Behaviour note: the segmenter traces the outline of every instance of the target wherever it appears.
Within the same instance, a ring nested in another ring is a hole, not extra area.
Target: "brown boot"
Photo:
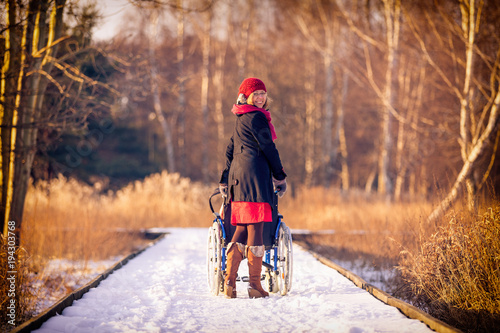
[[[265,249],[263,245],[259,246],[253,246],[247,247],[247,252],[249,272],[249,282],[248,293],[250,298],[255,298],[268,297],[269,293],[264,290],[261,285],[260,280],[261,282],[262,259]]]
[[[240,243],[232,242],[228,244],[227,251],[227,260],[226,273],[224,285],[224,294],[226,298],[236,298],[236,279],[238,270],[240,263],[243,259],[243,254],[245,245]]]

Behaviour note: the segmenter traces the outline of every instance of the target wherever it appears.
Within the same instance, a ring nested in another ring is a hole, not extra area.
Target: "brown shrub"
[[[448,224],[442,227],[425,242],[416,254],[406,252],[399,267],[410,288],[409,298],[421,308],[425,308],[433,315],[467,331],[500,331],[500,204],[496,203],[483,214],[475,217],[464,211],[451,213]]]
[[[15,243],[2,235],[0,235],[0,298],[0,307],[5,310],[2,315],[3,319],[0,323],[0,329],[3,331],[9,330],[25,320],[31,315],[31,310],[33,306],[33,297],[31,288],[29,287],[32,282],[29,273],[29,259],[24,248],[17,246],[11,246]]]

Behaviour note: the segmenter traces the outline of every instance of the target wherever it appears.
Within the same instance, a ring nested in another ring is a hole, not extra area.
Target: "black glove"
[[[228,185],[226,184],[221,183],[220,185],[219,183],[219,190],[223,198],[226,198],[228,193]]]
[[[285,193],[287,188],[287,185],[286,178],[282,180],[277,180],[273,178],[274,189],[278,191],[278,195],[281,199]]]

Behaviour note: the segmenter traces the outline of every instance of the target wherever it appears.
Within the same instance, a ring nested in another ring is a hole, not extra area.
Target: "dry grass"
[[[283,213],[286,224],[295,229],[305,229],[313,231],[333,230],[331,234],[316,234],[313,238],[316,243],[322,243],[332,246],[338,251],[343,251],[348,257],[348,253],[360,253],[382,258],[391,261],[397,261],[403,243],[413,249],[417,248],[420,238],[435,226],[428,226],[424,219],[431,211],[432,205],[427,202],[397,203],[388,203],[383,199],[361,192],[351,192],[347,194],[341,194],[336,190],[320,188],[298,190],[295,198],[285,196],[280,204],[280,209]]]
[[[419,251],[409,253],[402,259],[400,269],[410,288],[409,298],[418,305],[425,308],[433,315],[444,320],[457,327],[469,332],[500,332],[500,203],[496,202],[480,216],[471,214],[464,209],[451,212],[448,216],[449,222],[443,226],[423,243]]]
[[[33,295],[30,287],[29,270],[29,258],[25,249],[17,247],[14,254],[9,259],[11,248],[8,241],[3,235],[0,235],[0,296],[0,305],[3,310],[3,319],[0,323],[0,330],[5,330],[13,327],[13,323],[16,325],[22,322],[28,318],[30,314],[30,310],[33,306]],[[8,264],[13,262],[15,266],[10,267]],[[7,315],[12,313],[12,318]],[[8,309],[9,305],[12,309],[12,311]],[[10,302],[14,302],[12,307]],[[9,273],[14,271],[17,273]]]
[[[116,192],[99,193],[99,184],[89,186],[71,179],[59,178],[48,183],[42,182],[35,187],[30,188],[27,198],[23,228],[23,244],[31,253],[45,257],[91,260],[99,260],[122,254],[128,249],[135,249],[130,243],[142,230],[153,227],[198,227],[207,225],[206,219],[199,219],[203,204],[206,200],[209,190],[205,187],[173,174],[162,173],[153,175],[140,182],[136,182]],[[209,219],[209,214],[205,212],[205,217]]]

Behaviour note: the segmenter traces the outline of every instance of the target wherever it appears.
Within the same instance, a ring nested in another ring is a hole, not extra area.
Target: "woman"
[[[250,298],[257,298],[270,296],[263,289],[260,282],[263,255],[265,250],[263,239],[263,231],[264,223],[272,221],[272,206],[274,197],[273,186],[280,190],[278,195],[282,196],[286,190],[286,174],[283,169],[277,148],[273,142],[276,138],[275,129],[271,122],[270,112],[266,108],[268,103],[266,87],[262,81],[256,78],[246,78],[240,86],[237,103],[233,106],[232,111],[236,116],[234,131],[226,150],[226,167],[222,174],[219,186],[223,197],[229,196],[231,203],[231,224],[237,226],[231,242],[227,246],[227,265],[224,286],[224,293],[227,298],[236,298],[236,278],[240,262],[247,256],[249,271],[249,282],[248,293]]]

